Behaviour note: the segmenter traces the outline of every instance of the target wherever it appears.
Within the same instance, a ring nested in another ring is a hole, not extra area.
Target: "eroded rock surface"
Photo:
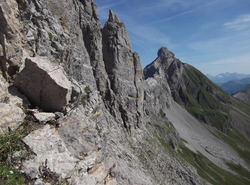
[[[0,64],[3,75],[7,80],[8,81],[13,79],[18,71],[22,63],[23,51],[24,50],[31,55],[33,55],[33,52],[31,48],[27,43],[27,42],[23,33],[24,33],[24,27],[21,21],[19,6],[18,2],[14,0],[10,0],[8,1],[1,1],[0,6],[0,20],[1,24],[0,29],[0,48],[2,48],[0,53]]]
[[[143,84],[143,80],[142,69],[140,64],[140,60],[138,55],[132,53],[132,49],[129,37],[124,24],[111,9],[109,13],[109,18],[105,25],[103,29],[103,55],[106,69],[111,86],[111,89],[115,96],[116,101],[113,103],[114,105],[110,107],[115,110],[119,109],[119,113],[124,123],[124,126],[130,130],[135,128],[139,126],[140,119],[143,114],[142,108],[144,91]]]
[[[88,184],[92,185],[100,183],[104,184],[108,182],[115,184],[117,184],[115,179],[109,175],[109,170],[104,165],[101,157],[102,155],[97,133],[93,126],[94,123],[89,121],[83,114],[82,112],[75,110],[71,115],[66,118],[62,118],[59,122],[61,126],[58,130],[48,125],[44,126],[44,127],[33,132],[24,138],[24,142],[35,152],[36,156],[25,162],[22,169],[32,178],[39,178],[42,174],[40,168],[45,166],[53,172],[66,179],[72,184]]]
[[[0,135],[2,131],[6,132],[8,129],[9,128],[12,130],[16,129],[17,127],[21,125],[23,121],[26,116],[24,112],[21,107],[23,103],[23,100],[20,98],[11,94],[10,95],[9,85],[2,75],[0,75],[0,121],[0,126],[1,130]]]

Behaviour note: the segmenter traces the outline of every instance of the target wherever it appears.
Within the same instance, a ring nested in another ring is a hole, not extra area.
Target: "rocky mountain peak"
[[[139,120],[140,115],[143,115],[143,110],[138,107],[142,107],[144,89],[143,88],[143,81],[142,70],[141,65],[137,65],[141,62],[137,54],[133,54],[130,39],[126,29],[125,25],[111,9],[109,12],[109,19],[106,23],[102,31],[103,47],[103,59],[105,64],[105,68],[111,85],[111,90],[114,94],[114,99],[118,100],[119,103],[113,104],[116,108],[112,107],[111,110],[120,110],[113,114],[120,115],[123,121],[126,128],[137,127],[133,120]],[[138,111],[136,110],[141,109]]]
[[[161,47],[158,51],[157,55],[158,53],[158,57],[162,57],[165,58],[170,57],[174,57],[174,53],[173,53],[170,51],[169,51],[167,47]]]
[[[115,23],[121,22],[121,21],[117,15],[110,9],[109,12],[109,17],[108,22],[117,22]]]

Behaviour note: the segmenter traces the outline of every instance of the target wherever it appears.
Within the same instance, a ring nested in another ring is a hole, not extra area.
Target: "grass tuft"
[[[3,185],[19,185],[28,184],[31,180],[26,176],[20,172],[20,168],[22,164],[22,162],[33,154],[33,153],[29,148],[22,140],[25,137],[32,131],[38,128],[39,127],[36,123],[32,121],[32,117],[28,115],[25,120],[23,124],[18,128],[17,129],[12,131],[10,130],[7,132],[3,132],[0,136],[0,184]],[[19,153],[19,156],[14,154]]]
[[[81,104],[84,106],[86,106],[87,102],[89,101],[91,90],[89,86],[86,86],[84,89],[85,93],[86,94],[82,96],[81,100]]]

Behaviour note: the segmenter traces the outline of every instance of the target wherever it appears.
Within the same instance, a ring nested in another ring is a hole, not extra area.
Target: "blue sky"
[[[108,10],[111,9],[116,13],[125,24],[130,37],[133,50],[139,53],[143,67],[152,62],[157,56],[157,52],[160,47],[165,46],[175,53],[176,58],[179,58],[182,62],[190,64],[202,71],[205,75],[208,73],[214,75],[225,72],[233,72],[250,74],[250,0],[156,0],[94,0],[97,4],[101,23],[104,25],[108,18]]]

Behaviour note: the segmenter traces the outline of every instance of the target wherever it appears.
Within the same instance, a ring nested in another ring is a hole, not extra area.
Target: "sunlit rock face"
[[[103,57],[110,84],[111,89],[114,94],[116,98],[116,103],[114,108],[119,110],[119,112],[114,114],[120,114],[126,128],[130,130],[139,127],[143,113],[142,107],[143,107],[143,99],[144,94],[143,81],[142,68],[140,62],[139,56],[135,53],[133,53],[129,37],[124,24],[113,11],[110,10],[109,15],[109,19],[105,24],[102,32],[103,34]]]

